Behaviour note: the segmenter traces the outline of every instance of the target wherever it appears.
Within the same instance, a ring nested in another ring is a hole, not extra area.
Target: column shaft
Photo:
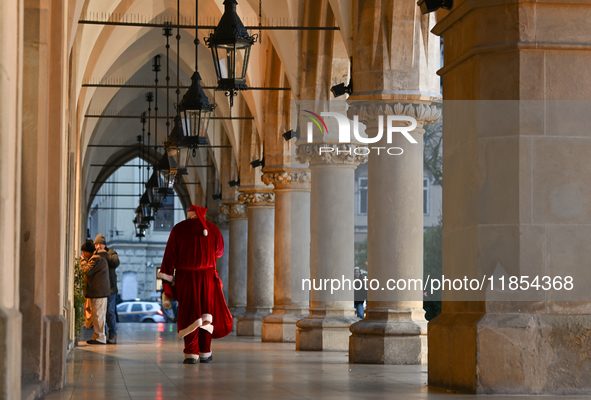
[[[19,207],[20,199],[21,135],[22,75],[22,52],[23,48],[22,19],[23,1],[0,2],[0,63],[2,71],[0,75],[0,185],[2,192],[0,200],[0,248],[2,248],[2,257],[0,261],[0,329],[0,399],[4,400],[21,398],[22,315],[19,311],[19,258],[20,218]]]
[[[251,203],[248,207],[248,226],[247,305],[245,313],[239,315],[236,330],[238,336],[261,336],[262,330],[262,319],[271,313],[273,305],[273,269],[274,247],[274,209],[271,203],[258,205]]]
[[[296,322],[306,317],[308,313],[309,301],[309,289],[302,290],[302,280],[310,278],[310,205],[309,174],[298,172],[290,173],[270,173],[263,176],[264,183],[273,183],[275,187],[275,240],[274,273],[274,305],[272,314],[263,319],[262,340],[268,342],[295,342],[297,329]]]
[[[247,293],[247,265],[248,243],[248,220],[245,218],[230,218],[229,273],[229,277],[228,281],[229,285],[228,292],[229,306],[234,316],[244,312],[246,307]]]
[[[366,157],[354,156],[346,157],[347,151],[329,158],[320,154],[320,147],[333,146],[328,144],[300,144],[297,151],[300,162],[310,162],[311,178],[311,244],[310,277],[311,281],[310,306],[310,315],[297,323],[298,329],[296,336],[296,349],[302,351],[336,350],[341,351],[348,349],[349,327],[356,319],[353,309],[353,287],[342,287],[331,292],[331,287],[319,287],[327,279],[353,279],[354,253],[354,179],[356,166],[361,162],[365,162]],[[340,145],[340,150],[353,150],[354,145]]]

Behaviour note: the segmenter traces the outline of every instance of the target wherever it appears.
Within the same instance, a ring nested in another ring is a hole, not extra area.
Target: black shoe
[[[196,364],[200,361],[198,359],[192,358],[185,358],[183,362],[183,364]]]
[[[88,339],[87,344],[96,345],[104,345],[107,344],[96,340],[89,340]]]
[[[208,363],[213,360],[213,355],[208,356],[210,357],[204,359],[200,358],[199,362],[202,363]]]
[[[117,344],[117,335],[110,335],[107,340],[107,344]]]

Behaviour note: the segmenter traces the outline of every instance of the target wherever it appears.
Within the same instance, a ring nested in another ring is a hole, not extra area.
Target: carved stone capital
[[[381,101],[355,101],[350,104],[348,111],[348,117],[352,120],[354,115],[358,115],[360,121],[366,125],[371,124],[377,125],[379,120],[380,115],[388,116],[389,115],[402,115],[411,117],[416,119],[419,127],[426,125],[431,125],[437,122],[441,116],[441,109],[435,106],[431,105],[408,103],[389,103]]]
[[[254,192],[252,193],[243,193],[238,196],[238,199],[241,204],[245,204],[249,206],[270,206],[274,205],[275,199],[275,193],[266,193]]]
[[[367,149],[363,150],[363,146],[359,146],[349,143],[332,144],[326,143],[308,143],[299,145],[296,149],[297,160],[303,164],[310,163],[310,165],[319,164],[344,164],[357,166],[357,165],[366,163],[368,159],[368,154]]]
[[[220,206],[220,212],[218,213],[207,213],[206,216],[206,220],[215,224],[219,228],[223,228],[228,226],[229,220],[229,216],[226,214],[221,212],[221,207],[223,206]]]
[[[306,171],[292,172],[283,171],[279,172],[265,172],[261,178],[262,182],[268,185],[273,185],[276,189],[297,188],[309,188],[311,180],[310,173]]]
[[[230,218],[247,218],[247,210],[246,205],[238,203],[234,203],[232,204],[224,204],[220,206],[220,213],[227,215]]]

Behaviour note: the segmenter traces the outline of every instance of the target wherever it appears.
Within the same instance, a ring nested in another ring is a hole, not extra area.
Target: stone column
[[[349,112],[359,116],[359,120],[365,124],[368,137],[377,137],[379,114],[386,120],[388,115],[404,115],[417,119],[418,127],[410,133],[417,143],[412,145],[402,134],[394,134],[389,144],[385,133],[381,140],[371,145],[372,149],[369,157],[368,174],[369,178],[368,209],[368,277],[379,282],[380,287],[375,290],[368,289],[368,302],[365,319],[352,325],[348,360],[352,363],[402,364],[427,364],[427,322],[424,317],[422,285],[402,290],[390,290],[385,287],[389,279],[404,280],[423,280],[423,125],[433,123],[439,119],[440,111],[436,107],[420,104],[408,104],[377,102],[354,102]],[[388,155],[388,149],[396,147],[404,151],[399,155]],[[375,147],[383,147],[378,154]]]
[[[0,3],[0,75],[0,185],[2,192],[0,200],[0,247],[2,251],[2,258],[0,262],[0,337],[0,399],[18,399],[21,395],[21,377],[22,319],[19,310],[19,270],[20,208],[21,124],[20,110],[22,103],[21,85],[22,81],[22,17],[23,1],[13,1]]]
[[[591,222],[591,178],[589,158],[591,151],[589,104],[591,97],[591,49],[589,45],[591,5],[590,1],[549,3],[533,1],[459,2],[452,12],[442,12],[433,32],[443,37],[445,66],[440,70],[443,80],[444,105],[443,188],[443,274],[451,279],[472,275],[515,278],[521,287],[547,276],[552,283],[519,291],[509,289],[496,293],[502,283],[496,278],[494,289],[482,294],[443,292],[442,314],[429,322],[429,386],[473,393],[506,394],[591,395],[591,304],[589,271]],[[573,287],[568,291],[553,284],[555,278],[564,283],[566,276],[573,277]]]
[[[246,209],[246,205],[233,203],[221,205],[221,212],[229,216],[229,243],[227,244],[229,259],[228,288],[228,306],[234,318],[234,330],[237,323],[237,316],[245,312],[247,300],[247,254],[248,232],[248,222]]]
[[[297,147],[298,162],[308,163],[311,171],[311,248],[310,277],[312,285],[310,296],[310,316],[297,322],[296,349],[300,351],[316,351],[329,350],[346,351],[348,347],[350,325],[358,319],[354,316],[353,301],[353,289],[338,289],[331,294],[330,286],[325,290],[314,290],[314,283],[319,284],[326,279],[353,279],[354,253],[354,174],[356,166],[367,161],[367,156],[354,155],[355,144],[336,144],[320,143],[308,144],[302,143]],[[319,154],[320,147],[332,147],[335,152]]]
[[[262,319],[271,313],[273,304],[274,220],[274,193],[267,193],[253,192],[239,195],[239,201],[247,205],[248,221],[247,292],[247,305],[245,313],[239,315],[236,330],[237,336],[262,336]]]
[[[223,256],[216,260],[216,268],[223,285],[223,291],[225,299],[227,300],[229,294],[228,290],[229,272],[229,242],[230,238],[229,225],[229,219],[227,214],[223,213],[220,208],[220,213],[206,213],[206,219],[217,226],[223,238],[225,247]]]
[[[309,298],[309,290],[301,290],[302,279],[309,279],[310,275],[310,173],[303,171],[282,171],[280,172],[268,172],[263,175],[262,180],[267,185],[273,184],[275,196],[275,245],[274,268],[274,302],[273,313],[263,319],[262,336],[262,342],[295,342],[297,329],[296,322],[308,316]]]

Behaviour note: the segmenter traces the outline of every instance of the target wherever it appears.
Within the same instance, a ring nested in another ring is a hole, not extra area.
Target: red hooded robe
[[[205,220],[206,208],[191,206],[188,215],[188,219],[175,225],[170,234],[166,247],[159,276],[163,281],[163,287],[166,294],[178,301],[177,337],[181,339],[203,325],[205,321],[211,322],[213,338],[220,338],[229,334],[232,329],[232,316],[226,304],[222,289],[223,286],[215,267],[217,258],[222,256],[224,248],[223,238],[216,225]],[[167,282],[172,282],[174,276],[174,283],[172,287]]]

